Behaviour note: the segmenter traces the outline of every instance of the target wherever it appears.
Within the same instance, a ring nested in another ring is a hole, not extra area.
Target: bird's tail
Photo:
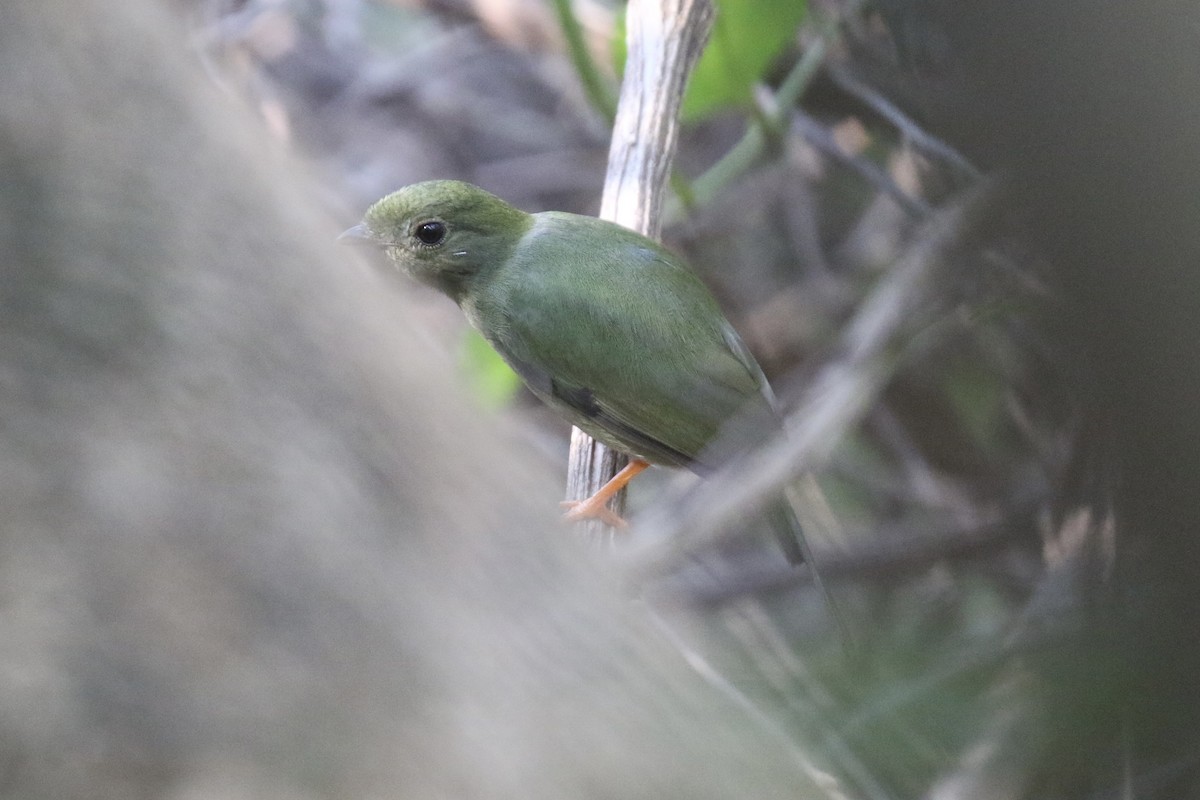
[[[807,563],[813,583],[823,597],[830,614],[840,632],[843,645],[848,648],[856,646],[857,642],[838,605],[823,580],[791,501],[786,492],[783,497],[767,506],[762,513],[767,519],[789,563],[793,566]]]

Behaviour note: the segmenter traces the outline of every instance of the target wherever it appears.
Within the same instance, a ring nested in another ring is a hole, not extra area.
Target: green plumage
[[[367,211],[363,223],[345,235],[379,244],[404,272],[443,291],[458,303],[470,321],[541,399],[565,414],[572,423],[606,444],[654,463],[687,467],[705,474],[735,452],[781,433],[770,389],[762,372],[705,287],[673,254],[642,235],[598,218],[555,212],[527,214],[472,185],[454,181],[433,181],[409,186],[380,200]],[[790,559],[799,561],[799,550],[790,530],[785,547]],[[786,527],[795,526],[789,510]]]

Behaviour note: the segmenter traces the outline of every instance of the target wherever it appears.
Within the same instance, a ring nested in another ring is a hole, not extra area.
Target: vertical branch
[[[661,211],[678,137],[678,116],[689,76],[706,43],[714,14],[711,0],[631,0],[627,12],[627,60],[614,124],[600,216],[657,239],[661,231]],[[568,474],[567,496],[572,499],[585,499],[606,483],[626,461],[624,454],[613,452],[576,428],[572,433]],[[613,501],[619,512],[624,506],[624,492]],[[602,532],[603,524],[588,522],[592,532]]]
[[[627,59],[612,136],[600,216],[657,239],[661,231],[660,214],[678,139],[678,116],[689,76],[704,47],[712,25],[713,8],[709,0],[631,0],[627,14]]]

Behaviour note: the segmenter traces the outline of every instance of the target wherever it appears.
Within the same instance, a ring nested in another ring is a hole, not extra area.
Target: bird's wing
[[[559,232],[530,248],[510,265],[513,274],[502,278],[495,289],[499,311],[484,314],[484,333],[538,394],[567,413],[577,425],[606,442],[658,462],[704,467],[715,442],[725,439],[724,428],[732,422],[770,410],[769,389],[758,366],[699,281],[668,253],[638,237],[609,237],[601,247],[591,241],[577,242]]]

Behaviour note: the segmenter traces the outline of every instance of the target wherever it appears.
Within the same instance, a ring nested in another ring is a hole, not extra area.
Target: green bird
[[[534,394],[594,438],[633,457],[628,466],[591,498],[573,505],[567,519],[601,518],[613,524],[623,524],[606,506],[609,499],[650,463],[688,468],[703,476],[740,452],[783,432],[774,397],[764,373],[705,287],[674,254],[639,233],[597,218],[555,211],[530,214],[471,184],[448,180],[416,183],[380,199],[367,210],[362,223],[343,233],[339,240],[377,245],[401,270],[448,295]],[[790,506],[782,498],[765,512],[791,564],[803,561],[799,526]]]

